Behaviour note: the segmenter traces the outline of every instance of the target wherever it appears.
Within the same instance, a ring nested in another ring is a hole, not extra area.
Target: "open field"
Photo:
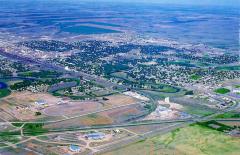
[[[143,126],[145,125],[140,126],[136,126],[126,127],[124,128],[126,129],[137,134],[143,134],[152,132],[163,129],[164,128],[170,127],[169,128],[173,125],[171,124],[157,124],[155,125],[147,125]]]
[[[2,98],[2,103],[0,106],[3,112],[0,115],[1,117],[3,113],[5,118],[5,119],[10,120],[14,119],[23,120],[30,120],[42,118],[45,117],[42,115],[36,115],[36,112],[40,111],[42,107],[38,105],[34,102],[43,101],[46,103],[44,106],[55,106],[61,99],[55,97],[49,94],[43,93],[37,93],[39,94],[29,92],[25,91],[27,92],[15,92],[13,93],[9,96],[3,99]]]
[[[216,93],[221,94],[226,94],[230,92],[230,90],[226,88],[219,88],[215,90]]]
[[[234,127],[235,126],[239,126],[240,128],[240,118],[238,122],[236,121],[231,121],[233,122],[229,121],[227,122],[225,121],[218,121],[219,123],[229,126]]]
[[[202,99],[197,99],[185,97],[178,97],[176,98],[171,98],[171,101],[175,103],[179,104],[183,106],[182,110],[187,113],[192,115],[205,116],[212,114],[216,111],[216,110],[211,107],[215,107],[215,105],[211,103],[206,100]]]
[[[138,100],[132,97],[125,95],[119,94],[117,95],[113,95],[105,97],[107,99],[106,101],[102,101],[102,102],[104,105],[105,106],[118,106],[130,104],[137,102]]]
[[[240,150],[239,146],[240,142],[240,139],[231,137],[220,132],[196,125],[192,125],[184,128],[178,129],[164,135],[160,135],[137,142],[120,149],[115,150],[104,154],[107,155],[129,154],[134,155],[143,155],[154,154],[158,155],[171,154],[178,155],[182,154],[189,155],[195,154],[200,155],[213,154],[230,155],[234,155],[238,154]]]
[[[219,119],[224,118],[239,118],[240,120],[240,113],[232,112],[228,112],[226,113],[217,115],[215,118],[221,118]]]
[[[106,117],[112,118],[111,119],[115,122],[122,122],[127,120],[129,121],[135,118],[136,117],[143,115],[145,112],[143,108],[139,105],[131,105],[129,106],[122,107],[115,109],[111,110],[102,112],[100,114]]]
[[[211,109],[209,109],[202,107],[187,106],[185,106],[184,109],[184,111],[190,114],[195,115],[202,116],[206,116],[210,115],[214,113]]]
[[[89,114],[91,115],[84,116],[63,121],[54,123],[47,124],[43,127],[46,128],[56,129],[61,128],[73,127],[88,126],[96,125],[111,124],[113,122],[112,118],[99,114]]]
[[[60,101],[62,100],[58,98],[46,93],[34,93],[26,91],[22,91],[24,92],[15,92],[13,93],[9,96],[4,99],[8,101],[8,102],[12,102],[17,105],[19,104],[20,105],[30,105],[28,104],[33,103],[39,100],[45,100],[48,104],[49,105],[55,105]]]
[[[97,114],[93,114],[89,115],[82,117],[80,121],[81,125],[89,126],[96,125],[101,125],[112,124],[113,122],[113,120],[109,117],[104,116]]]
[[[48,128],[60,128],[85,126],[100,125],[116,123],[121,122],[128,120],[128,121],[133,119],[136,117],[141,116],[144,114],[145,114],[144,108],[140,105],[136,104],[137,105],[132,105],[116,108],[105,111],[100,112],[87,115],[71,119],[59,122],[47,124],[43,127]]]
[[[30,149],[31,150],[38,152],[42,154],[60,154],[68,154],[72,155],[77,153],[75,153],[69,150],[69,145],[72,143],[60,143],[62,144],[52,143],[51,142],[49,143],[44,141],[34,140],[29,140],[31,141],[21,144],[21,147]],[[89,152],[89,150],[84,148],[82,148],[82,151],[78,153],[78,154],[86,152],[85,153]]]
[[[102,106],[100,103],[92,101],[78,101],[74,102],[68,101],[66,103],[59,105],[49,107],[45,109],[44,110],[44,114],[48,115],[49,116],[63,116],[61,115],[68,116],[72,116],[77,115],[84,114],[95,111],[99,110]]]
[[[11,91],[8,89],[0,89],[0,98],[3,98],[9,95],[10,95]]]

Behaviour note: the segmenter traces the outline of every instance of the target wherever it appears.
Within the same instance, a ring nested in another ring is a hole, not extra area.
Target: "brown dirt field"
[[[113,95],[105,97],[109,100],[105,101],[102,102],[105,104],[111,106],[118,106],[125,105],[137,102],[138,100],[132,97],[124,95],[119,94],[117,95]]]
[[[20,108],[21,107],[13,104],[5,100],[2,102],[1,103],[0,108],[2,111],[0,115],[1,116],[6,120],[17,120],[15,119],[24,120],[30,120],[35,118],[35,112],[30,110],[31,109],[28,109]],[[18,110],[16,107],[19,107],[19,108]]]
[[[83,117],[80,122],[81,122],[82,125],[90,126],[93,125],[101,125],[112,124],[113,122],[111,118],[105,116],[99,115],[94,115],[92,118],[89,114],[89,116]]]
[[[128,127],[124,129],[126,129],[133,132],[138,134],[142,134],[153,131],[163,128],[164,128],[169,125],[163,124],[161,125],[150,125],[136,126]]]
[[[101,109],[102,105],[97,102],[93,102],[89,101],[87,102],[70,102],[66,104],[58,105],[49,107],[43,110],[44,114],[48,115],[49,116],[63,116],[61,115],[69,116],[73,116],[77,114],[79,115],[81,114],[85,114],[91,112],[96,111]]]
[[[49,94],[45,93],[38,93],[38,94],[26,91],[22,91],[24,92],[14,92],[9,96],[3,99],[1,103],[0,108],[2,109],[11,116],[23,121],[26,120],[32,120],[37,119],[41,117],[45,117],[43,115],[39,116],[35,116],[35,112],[38,111],[34,102],[40,100],[44,100],[50,105],[54,105],[62,99],[60,99],[55,97]],[[13,119],[14,118],[10,118],[6,120]]]
[[[34,104],[34,102],[40,100],[44,100],[50,105],[54,105],[58,103],[61,99],[46,93],[33,93],[28,91],[24,91],[22,92],[14,92],[9,96],[4,99],[5,100],[9,102],[10,103],[12,103],[18,105],[25,105]]]
[[[48,128],[60,128],[73,127],[77,127],[85,125],[89,125],[106,124],[110,124],[114,121],[111,118],[104,116],[96,114],[93,115],[95,116],[91,115],[85,116],[64,121],[55,123],[48,124],[43,127]]]
[[[105,114],[107,116],[112,118],[113,117],[120,117],[124,115],[132,114],[136,114],[140,112],[135,108],[131,108],[125,107],[120,109],[116,109],[109,111],[103,112],[103,114]]]

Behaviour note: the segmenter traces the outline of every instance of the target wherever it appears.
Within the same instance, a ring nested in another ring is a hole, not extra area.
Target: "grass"
[[[140,88],[140,90],[147,90],[159,92],[166,93],[171,93],[169,94],[173,93],[177,93],[181,91],[181,89],[179,88],[168,85],[162,84],[145,83],[144,83],[142,84],[146,86],[149,88]]]
[[[235,85],[235,88],[240,88],[240,85]]]
[[[18,123],[13,123],[11,124],[16,127],[20,127],[24,124],[20,122]]]
[[[203,122],[198,122],[197,124],[203,127],[205,127],[215,130],[222,132],[230,131],[235,128],[233,128],[233,127],[225,125],[225,124],[220,123],[213,120],[209,121]]]
[[[48,130],[43,128],[44,124],[42,123],[28,123],[23,126],[23,131],[25,135],[32,135],[32,136],[36,135],[40,135],[40,134],[48,132]]]
[[[20,141],[20,136],[16,135],[3,135],[5,136],[0,136],[0,141],[8,142],[12,143],[16,143]]]
[[[11,91],[8,89],[0,89],[0,98],[1,98],[5,97],[11,94]]]
[[[192,75],[191,74],[190,79],[194,80],[198,80],[201,79],[201,76],[197,75]]]
[[[109,155],[128,154],[135,155],[144,154],[142,155],[152,154],[156,155],[165,154],[188,154],[186,155],[195,154],[199,154],[203,155],[212,154],[219,154],[223,155],[238,154],[240,150],[239,143],[240,145],[240,139],[231,137],[221,132],[207,128],[197,124],[175,130],[169,133],[163,135],[161,134],[151,138],[148,138],[119,149],[106,153],[104,154]]]
[[[154,104],[151,104],[149,103],[145,105],[144,108],[148,110],[149,112],[150,113],[154,111],[156,111],[154,110],[158,107]]]
[[[214,117],[217,118],[221,118],[219,119],[224,118],[240,118],[240,113],[228,112],[226,113],[217,115],[217,116]]]
[[[44,78],[51,78],[56,77],[61,75],[62,74],[55,71],[46,71],[42,70],[40,71],[30,71],[18,74],[21,76],[25,77],[29,77]]]
[[[231,71],[236,70],[240,70],[240,65],[235,65],[237,66],[220,66],[215,68],[218,70],[226,70]]]
[[[92,114],[82,117],[81,121],[80,121],[82,125],[92,126],[99,125],[103,125],[110,124],[112,123],[112,119],[107,117],[96,114]]]
[[[230,92],[230,90],[226,88],[219,88],[217,89],[213,92],[220,94],[226,94]]]
[[[0,132],[0,142],[5,142],[16,143],[20,141],[20,132],[19,131],[16,131],[12,132]]]
[[[212,110],[199,107],[186,106],[184,111],[190,114],[195,115],[202,116],[206,116],[210,115],[214,113]]]

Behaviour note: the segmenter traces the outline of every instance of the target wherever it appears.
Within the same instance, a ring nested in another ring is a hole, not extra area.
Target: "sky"
[[[54,1],[59,2],[57,1],[71,2],[69,1],[78,2],[76,1],[85,2],[93,2],[97,4],[97,3],[104,2],[113,2],[111,3],[118,2],[125,2],[138,3],[142,2],[147,3],[154,3],[167,4],[171,4],[180,5],[178,4],[187,5],[207,5],[215,6],[213,5],[220,6],[232,6],[240,8],[240,0],[37,0],[39,1]],[[27,1],[29,0],[0,0],[0,4],[1,2],[2,1],[14,1],[19,2],[23,1]]]
[[[182,4],[187,5],[185,4],[194,5],[214,5],[229,6],[233,6],[238,7],[240,6],[239,3],[240,5],[240,0],[94,0],[97,2],[101,1],[116,2],[116,1],[123,2],[138,2],[155,3],[172,4]]]

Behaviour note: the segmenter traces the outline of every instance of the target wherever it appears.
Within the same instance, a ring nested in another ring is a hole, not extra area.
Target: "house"
[[[35,101],[35,104],[39,106],[42,106],[47,104],[48,103],[44,100],[37,100],[39,101]]]

